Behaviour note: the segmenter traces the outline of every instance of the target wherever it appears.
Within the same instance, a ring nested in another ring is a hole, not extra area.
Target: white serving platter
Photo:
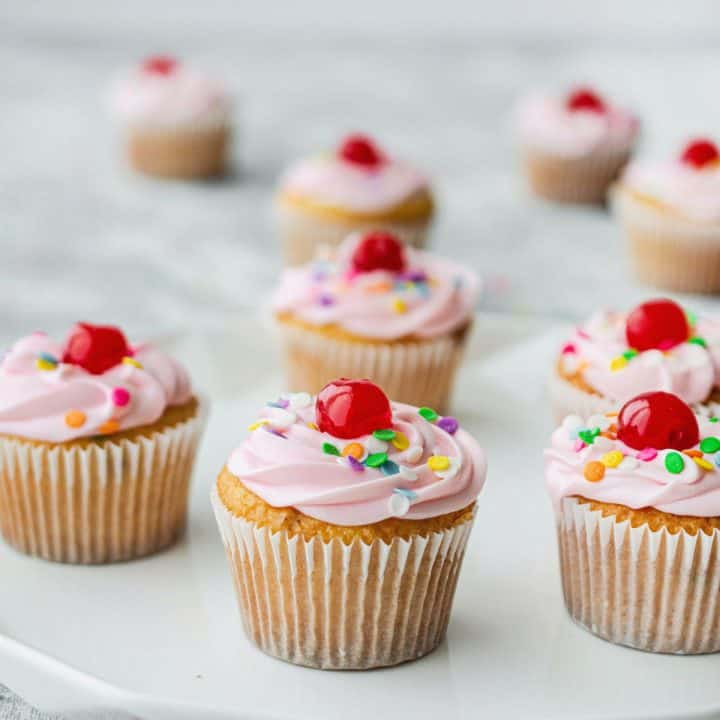
[[[209,504],[209,488],[228,453],[242,437],[260,405],[277,394],[282,381],[270,338],[261,325],[247,319],[231,332],[178,339],[173,344],[211,394],[213,407],[197,466],[187,539],[161,555],[131,563],[101,567],[60,566],[24,557],[0,544],[0,680],[41,708],[56,711],[99,706],[125,710],[147,720],[190,718],[274,718],[278,720],[365,720],[369,717],[391,717],[395,720],[502,718],[616,718],[720,718],[720,656],[678,657],[647,654],[607,644],[578,628],[567,618],[561,598],[551,507],[543,489],[541,453],[551,430],[544,380],[561,332],[538,321],[480,315],[471,351],[456,394],[455,414],[488,451],[490,469],[460,581],[447,640],[432,656],[394,669],[365,672],[325,672],[296,667],[262,655],[243,636],[226,562]]]

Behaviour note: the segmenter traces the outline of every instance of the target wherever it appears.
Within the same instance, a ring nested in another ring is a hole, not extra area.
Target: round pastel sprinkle
[[[401,494],[394,492],[389,501],[389,508],[392,515],[396,517],[402,517],[410,510],[410,502],[409,498]]]
[[[358,472],[364,472],[365,468],[364,465],[351,455],[348,455],[346,459],[348,464],[353,471]]]
[[[623,355],[616,357],[611,361],[610,366],[611,371],[616,372],[626,367],[628,363],[628,361]]]
[[[54,370],[58,364],[58,360],[54,356],[50,354],[45,352],[41,352],[38,356],[36,363],[37,368],[41,370],[46,371]]]
[[[366,445],[366,449],[369,454],[385,453],[388,451],[389,447],[387,442],[378,439],[372,436],[367,439]]]
[[[115,433],[119,430],[120,426],[118,421],[113,419],[109,419],[100,426],[99,429],[100,434],[106,435]]]
[[[719,453],[714,456],[715,465],[718,467],[720,467],[720,453]]]
[[[435,472],[441,472],[447,470],[450,466],[450,461],[447,456],[439,455],[433,455],[428,459],[427,464],[429,468]]]
[[[720,440],[716,437],[712,436],[708,436],[701,441],[700,446],[701,452],[711,454],[718,452],[720,449]]]
[[[576,354],[577,350],[576,346],[572,343],[566,343],[561,349],[561,354]]]
[[[399,298],[395,298],[392,303],[392,308],[396,314],[403,314],[407,312],[407,305],[403,299]]]
[[[325,454],[336,456],[341,456],[340,452],[335,445],[328,442],[323,442],[322,449]]]
[[[414,482],[418,479],[418,475],[415,471],[410,468],[406,466],[401,465],[399,468],[399,474],[402,479],[410,482]]]
[[[396,435],[396,431],[389,429],[380,429],[376,430],[372,433],[375,438],[384,441],[392,441]]]
[[[397,449],[401,451],[406,450],[409,446],[409,440],[405,434],[399,431],[395,431],[395,435],[391,441],[392,445]]]
[[[387,453],[381,452],[383,453],[375,453],[368,456],[365,461],[365,464],[369,467],[377,468],[384,464],[388,460]]]
[[[327,307],[331,306],[335,304],[335,300],[330,294],[324,293],[319,296],[318,301],[321,306]]]
[[[388,476],[399,474],[399,466],[394,462],[390,460],[386,460],[380,467],[383,475]]]
[[[248,431],[252,432],[261,427],[268,424],[270,420],[264,419],[262,419],[255,422],[248,426]]]
[[[417,411],[421,416],[429,422],[434,423],[439,417],[438,413],[434,410],[428,407],[422,407]]]
[[[315,422],[308,422],[307,425],[307,427],[315,431],[319,431],[319,429]]]
[[[684,460],[681,454],[673,451],[668,453],[665,457],[665,467],[667,471],[673,474],[678,474],[682,472],[685,466]]]
[[[645,448],[637,453],[635,457],[639,460],[646,462],[650,462],[656,458],[658,453],[654,448]]]
[[[630,349],[623,352],[622,356],[625,360],[629,361],[635,357],[639,354],[637,350],[633,349]]]
[[[115,406],[122,407],[126,406],[130,400],[130,394],[128,390],[122,387],[115,387],[112,391],[112,401]]]
[[[604,478],[606,466],[601,462],[597,461],[591,461],[585,464],[583,472],[585,479],[589,482],[599,482]]]
[[[351,442],[343,448],[342,452],[342,456],[346,457],[350,456],[359,461],[365,454],[365,450],[362,444],[355,442]]]
[[[412,490],[407,489],[398,487],[393,489],[393,492],[397,494],[405,497],[411,500],[415,500],[418,496],[416,492]]]
[[[714,416],[709,418],[709,422],[713,423],[717,423],[719,420],[719,418]]]
[[[694,457],[693,459],[696,464],[701,468],[706,471],[713,470],[713,465],[706,459],[702,457]]]
[[[137,369],[141,369],[143,368],[142,364],[132,357],[127,356],[122,358],[122,362],[123,364],[131,366]]]
[[[449,416],[445,416],[438,420],[437,425],[443,430],[449,434],[454,435],[459,428],[459,424],[456,418]]]
[[[585,444],[590,445],[594,443],[596,438],[600,435],[600,427],[594,427],[596,428],[582,430],[578,432],[578,436]]]
[[[693,311],[689,310],[685,310],[685,313],[688,324],[692,327],[696,325],[697,321],[697,317],[695,313]]]
[[[423,452],[423,448],[420,446],[409,446],[405,453],[405,457],[406,461],[411,463],[418,462],[422,456]]]
[[[67,412],[65,416],[65,421],[66,425],[72,428],[80,428],[85,424],[86,420],[86,414],[79,410],[72,410]]]
[[[617,450],[614,450],[607,453],[601,458],[601,462],[605,467],[610,468],[615,468],[619,466],[622,461],[624,456],[623,453]]]
[[[579,452],[583,450],[586,446],[586,444],[579,438],[577,438],[574,442],[573,449],[575,452]]]
[[[689,343],[694,344],[695,344],[704,348],[707,348],[707,344],[705,340],[703,338],[699,337],[693,337],[688,340]]]

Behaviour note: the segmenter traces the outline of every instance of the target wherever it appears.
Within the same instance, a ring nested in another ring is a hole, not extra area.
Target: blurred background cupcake
[[[598,204],[605,201],[608,188],[630,158],[639,132],[639,121],[629,110],[612,104],[592,89],[583,87],[574,90],[564,96],[535,91],[521,100],[516,115],[516,130],[528,181],[533,192],[542,198],[557,202]]]
[[[391,402],[379,387],[366,380],[341,380],[328,384],[314,400],[308,393],[287,394],[269,402],[220,473],[211,497],[236,587],[242,619],[248,637],[264,652],[289,662],[325,669],[366,669],[412,661],[434,650],[445,636],[464,552],[473,521],[476,499],[485,482],[486,462],[482,449],[454,418],[429,417],[422,409]]]
[[[190,478],[203,423],[201,408],[185,369],[150,343],[131,346],[118,328],[78,323],[62,345],[40,332],[16,341],[0,364],[0,531],[7,542],[19,551],[54,561],[89,564],[127,560],[154,553],[176,541],[184,531]]]
[[[706,139],[696,139],[687,144],[676,158],[660,162],[635,160],[625,170],[614,194],[614,207],[628,239],[630,256],[636,276],[641,282],[674,291],[713,293],[720,291],[720,154],[715,143]]]
[[[111,97],[112,108],[124,127],[127,157],[131,166],[139,172],[159,177],[181,179],[198,179],[222,176],[228,165],[232,127],[232,102],[227,92],[218,81],[164,54],[148,58],[115,83]]]
[[[434,211],[433,195],[428,181],[424,174],[409,164],[389,155],[368,136],[355,134],[345,138],[333,153],[320,154],[300,161],[289,168],[281,179],[276,201],[283,254],[286,263],[292,265],[301,264],[313,259],[319,247],[336,247],[351,231],[379,229],[391,231],[409,245],[424,247]]]
[[[442,412],[448,407],[453,383],[473,321],[480,281],[473,272],[461,264],[404,246],[396,236],[382,230],[349,236],[331,258],[284,270],[272,306],[281,337],[289,389],[316,392],[334,377],[367,377],[378,383],[397,401],[430,406]]]

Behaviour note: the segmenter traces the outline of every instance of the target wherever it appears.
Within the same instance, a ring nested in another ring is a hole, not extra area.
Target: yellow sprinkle
[[[248,430],[252,432],[253,431],[267,424],[269,424],[269,420],[267,419],[261,419],[252,424],[248,426]]]
[[[143,368],[142,364],[138,362],[138,361],[131,357],[126,356],[122,359],[122,363],[128,365],[132,366],[138,369],[142,369]]]
[[[612,418],[618,417],[618,412],[613,411],[611,412],[607,412],[605,413],[605,417]]]
[[[315,422],[308,422],[307,425],[310,429],[317,431],[319,431],[319,429]]]
[[[86,419],[86,415],[84,412],[77,410],[72,410],[67,412],[65,416],[65,421],[66,425],[72,428],[78,428],[84,425]]]
[[[436,472],[441,472],[447,470],[450,466],[450,462],[448,456],[434,455],[428,459],[427,464],[430,469]]]
[[[693,459],[698,466],[704,470],[709,471],[714,469],[713,465],[709,461],[702,457],[693,457]]]
[[[39,370],[46,371],[51,371],[56,368],[56,364],[42,358],[38,358],[36,361],[36,365]]]
[[[393,300],[392,307],[396,313],[401,314],[405,313],[407,310],[407,306],[405,302],[400,298],[396,298]]]
[[[100,434],[111,434],[117,432],[119,429],[119,421],[111,419],[100,425],[99,430]]]
[[[409,446],[409,440],[405,434],[397,430],[395,436],[391,441],[392,445],[397,449],[401,451],[406,450]]]
[[[355,442],[351,442],[343,448],[342,453],[343,457],[351,456],[357,460],[359,460],[365,455],[365,450],[363,446],[359,443]]]
[[[601,459],[601,463],[606,467],[611,468],[615,468],[619,466],[623,459],[623,453],[617,450],[613,450],[605,454]]]
[[[611,371],[615,372],[620,370],[627,366],[628,362],[627,359],[622,356],[618,356],[611,361],[610,366]]]

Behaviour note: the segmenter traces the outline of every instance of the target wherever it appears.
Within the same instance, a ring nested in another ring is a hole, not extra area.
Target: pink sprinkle
[[[578,336],[585,339],[589,339],[590,336],[581,328],[579,327],[575,329]]]
[[[124,407],[129,403],[130,399],[130,394],[125,388],[121,387],[115,387],[112,392],[112,400],[114,404],[119,407]]]
[[[576,452],[580,452],[587,445],[579,438],[577,438],[574,445],[574,451]]]
[[[652,448],[645,448],[645,449],[637,453],[636,458],[639,460],[647,462],[651,461],[657,457],[658,453],[656,449]]]
[[[577,350],[576,346],[572,343],[568,343],[563,346],[561,350],[561,354],[576,354]]]

